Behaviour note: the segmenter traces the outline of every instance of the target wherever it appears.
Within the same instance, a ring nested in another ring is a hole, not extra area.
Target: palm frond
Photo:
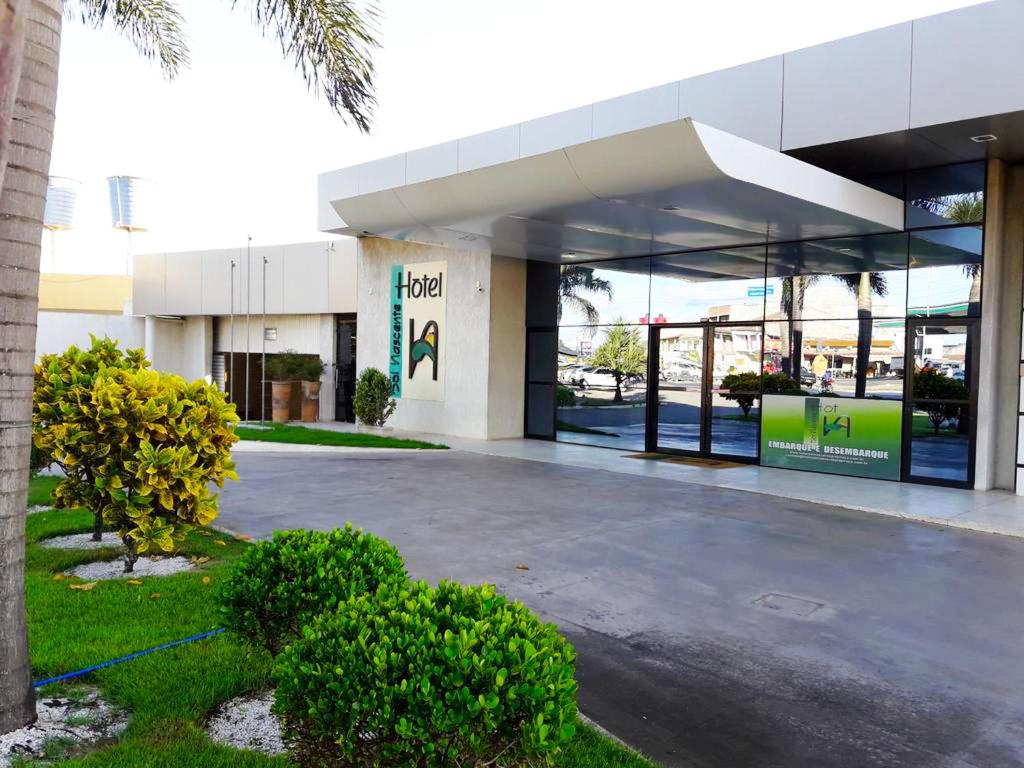
[[[256,24],[263,32],[277,38],[285,55],[291,57],[307,84],[323,93],[332,109],[344,118],[348,114],[362,132],[369,131],[371,113],[376,103],[373,91],[374,69],[371,54],[379,45],[375,37],[375,24],[378,14],[375,6],[350,0],[232,0],[232,8],[244,3],[252,9]]]
[[[189,53],[183,29],[183,19],[173,0],[78,0],[77,8],[83,22],[98,28],[109,22],[129,39],[141,55],[148,59],[157,59],[166,77],[173,78],[189,61]],[[73,13],[72,5],[68,5],[69,13]]]

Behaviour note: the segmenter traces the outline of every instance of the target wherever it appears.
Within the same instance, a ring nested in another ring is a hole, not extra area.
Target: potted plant
[[[320,379],[324,370],[324,364],[319,357],[312,356],[306,358],[303,362],[301,370],[302,405],[301,410],[303,422],[311,423],[318,420],[320,390],[321,386]]]
[[[392,383],[388,376],[377,368],[367,368],[358,376],[353,403],[354,410],[361,431],[383,432],[385,422],[395,410],[397,403],[392,393]]]
[[[276,423],[285,423],[289,420],[294,383],[301,376],[303,359],[295,350],[286,350],[275,355],[268,360],[264,376],[271,381],[272,407],[272,420]]]

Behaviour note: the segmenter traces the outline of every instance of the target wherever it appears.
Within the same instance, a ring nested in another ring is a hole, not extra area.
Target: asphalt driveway
[[[491,582],[558,624],[578,648],[581,710],[665,766],[733,768],[910,766],[916,768],[1000,768],[1024,765],[1024,540],[960,531],[762,495],[536,462],[447,451],[375,454],[236,454],[241,481],[223,491],[219,524],[258,537],[292,527],[332,528],[348,520],[396,543],[416,578]]]

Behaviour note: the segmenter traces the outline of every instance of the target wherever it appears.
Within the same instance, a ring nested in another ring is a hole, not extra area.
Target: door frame
[[[718,453],[712,452],[714,329],[733,327],[761,327],[761,363],[759,367],[759,382],[763,373],[764,343],[764,321],[713,321],[708,320],[688,323],[649,324],[645,451],[652,453],[661,453],[733,461],[739,463],[760,464],[760,416],[758,416],[758,437],[756,443],[756,454],[752,456]],[[661,329],[692,328],[702,330],[702,377],[700,385],[700,449],[696,450],[662,447],[658,447],[658,412],[660,405],[658,394],[660,383],[660,339]],[[761,394],[758,398],[760,414]]]
[[[906,320],[902,430],[901,482],[967,489],[974,489],[977,439],[977,413],[978,403],[981,317],[911,317]],[[914,400],[912,395],[915,358],[915,348],[916,328],[924,326],[962,325],[967,328],[967,349],[970,357],[965,356],[965,365],[972,374],[972,378],[968,401],[970,428],[968,439],[967,480],[961,481],[912,475],[912,462],[913,426],[912,421]]]

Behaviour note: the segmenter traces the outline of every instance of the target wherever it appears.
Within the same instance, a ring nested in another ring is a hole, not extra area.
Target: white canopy
[[[698,249],[898,231],[903,225],[903,201],[749,141],[687,118],[413,183],[382,186],[363,171],[372,164],[322,175],[319,193],[343,221],[330,232],[369,236],[487,249],[498,255],[549,260],[641,256]]]

